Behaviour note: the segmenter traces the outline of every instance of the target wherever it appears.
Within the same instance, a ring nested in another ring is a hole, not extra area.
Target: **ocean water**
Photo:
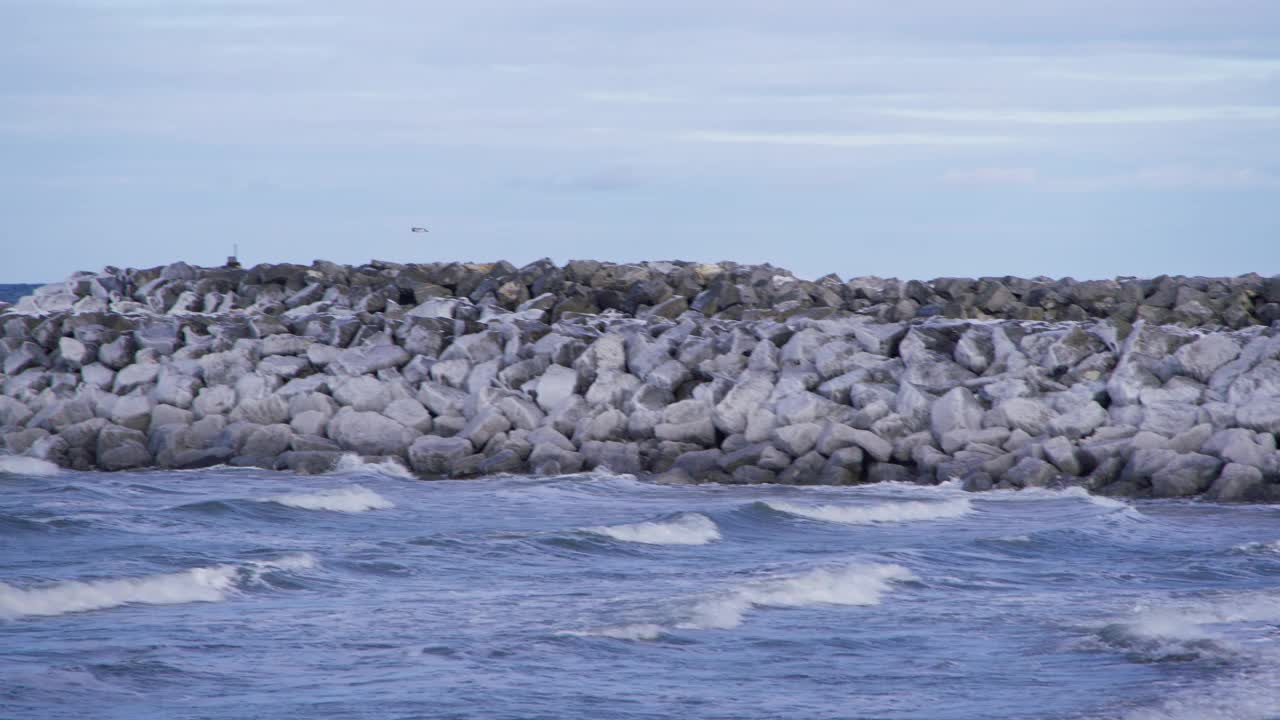
[[[0,284],[0,302],[16,303],[19,298],[29,294],[36,289],[40,285],[28,284]]]
[[[331,476],[304,477],[246,469],[103,474],[60,471],[39,461],[0,458],[0,718],[832,718],[1280,718],[1280,507],[1177,502],[1121,502],[1056,491],[965,493],[954,485],[841,487],[723,486],[667,487],[613,474],[427,482],[412,480],[397,466],[348,462]]]

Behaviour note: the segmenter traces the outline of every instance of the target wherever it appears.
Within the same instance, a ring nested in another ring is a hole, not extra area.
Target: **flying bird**
[[[411,228],[411,232],[418,233],[425,233],[429,231],[425,228],[416,226]]]

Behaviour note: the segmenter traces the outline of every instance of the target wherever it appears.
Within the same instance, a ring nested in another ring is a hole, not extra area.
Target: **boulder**
[[[1004,476],[1004,481],[1016,488],[1040,488],[1050,486],[1059,472],[1056,467],[1036,457],[1023,457],[1019,462],[1007,471]]]
[[[414,440],[408,451],[408,457],[413,470],[421,474],[438,476],[449,474],[457,461],[472,454],[474,449],[470,441],[460,437],[444,437],[424,436]]]
[[[146,436],[140,431],[114,424],[110,424],[102,427],[98,434],[96,453],[98,466],[104,470],[115,471],[148,467],[153,462],[153,457],[147,446]]]
[[[363,455],[403,456],[417,437],[417,433],[401,424],[376,412],[358,411],[348,408],[343,408],[327,424],[327,435],[344,449]]]
[[[772,440],[776,447],[792,456],[797,457],[805,454],[814,448],[819,436],[823,431],[822,426],[814,422],[779,427],[774,430]]]
[[[550,411],[576,393],[578,388],[579,378],[577,372],[569,368],[559,365],[553,365],[548,367],[536,383],[535,394],[538,405],[545,411]]]
[[[976,430],[981,429],[983,418],[983,408],[968,388],[957,387],[949,391],[933,403],[929,417],[930,427],[936,442],[940,443],[943,436],[948,432],[959,429]]]
[[[1252,400],[1238,408],[1236,412],[1236,419],[1240,426],[1257,431],[1280,435],[1280,399],[1265,397],[1261,397]]]
[[[1273,502],[1280,498],[1280,486],[1265,483],[1263,472],[1254,466],[1230,463],[1222,469],[1220,474],[1204,494],[1204,500],[1219,502]]]

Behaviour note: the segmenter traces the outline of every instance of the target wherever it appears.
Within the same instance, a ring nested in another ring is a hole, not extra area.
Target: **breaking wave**
[[[1280,596],[1264,593],[1249,593],[1183,602],[1179,604],[1160,607],[1137,606],[1131,616],[1104,625],[1097,632],[1097,637],[1107,644],[1149,662],[1193,660],[1203,658],[1227,658],[1237,653],[1237,649],[1217,631],[1232,623],[1280,623]]]
[[[746,613],[756,607],[798,607],[816,605],[868,606],[878,605],[883,595],[891,589],[891,583],[915,580],[916,576],[903,566],[892,564],[868,564],[829,569],[817,569],[802,574],[758,581],[742,585],[726,595],[705,600],[696,605],[689,619],[679,624],[680,628],[703,629],[730,629],[741,624]]]
[[[683,513],[671,519],[609,526],[586,527],[586,531],[626,542],[661,545],[703,545],[720,539],[721,535],[715,522],[706,516],[698,513]]]
[[[735,628],[742,624],[747,614],[755,608],[768,607],[802,607],[820,605],[847,606],[872,606],[880,604],[883,595],[892,589],[892,583],[917,580],[916,576],[905,567],[894,564],[859,564],[841,567],[817,569],[795,575],[767,578],[748,582],[721,594],[704,598],[691,607],[676,613],[671,624],[635,623],[608,627],[578,634],[629,640],[652,640],[672,630],[710,630]]]
[[[972,512],[971,501],[965,498],[937,502],[917,501],[894,502],[871,505],[801,505],[779,501],[766,501],[766,505],[779,512],[821,521],[849,524],[891,523],[956,518]]]
[[[85,581],[66,581],[30,588],[19,588],[0,582],[0,617],[53,616],[113,608],[129,604],[161,605],[224,601],[239,588],[259,581],[263,573],[272,570],[296,571],[315,567],[315,559],[307,554],[296,554],[269,561],[255,561],[239,565],[227,564],[193,568],[180,572],[125,578]]]
[[[266,498],[265,501],[300,509],[355,513],[384,509],[390,509],[395,507],[394,503],[371,490],[359,485],[329,490],[324,490],[311,493],[284,495]]]
[[[42,477],[56,476],[63,471],[55,464],[45,460],[23,456],[6,455],[0,457],[0,475],[6,474]]]
[[[373,474],[402,479],[415,479],[413,473],[396,460],[388,458],[378,462],[367,461],[355,454],[348,453],[341,456],[330,474]]]
[[[1245,553],[1280,553],[1280,539],[1269,543],[1259,542],[1249,542],[1234,546],[1234,551]]]

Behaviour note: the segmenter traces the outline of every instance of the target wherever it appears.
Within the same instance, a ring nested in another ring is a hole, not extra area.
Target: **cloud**
[[[677,138],[683,141],[724,144],[748,144],[853,148],[907,146],[958,146],[1003,144],[1016,142],[1016,138],[1001,136],[958,135],[891,133],[826,133],[760,132],[693,131],[680,134]]]
[[[582,173],[569,173],[536,177],[523,177],[512,181],[515,187],[545,191],[581,193],[617,192],[643,186],[648,180],[635,169],[626,167],[613,167]]]
[[[950,170],[943,177],[944,181],[949,183],[981,185],[1029,185],[1040,181],[1040,175],[1038,171],[1032,168],[1018,167],[988,167],[963,170]]]
[[[1118,173],[1085,175],[1050,174],[1036,168],[1022,167],[988,167],[950,170],[942,175],[943,182],[960,185],[1031,186],[1050,192],[1093,192],[1127,190],[1166,191],[1189,190],[1223,191],[1274,187],[1279,184],[1275,175],[1253,168],[1175,166],[1148,166]]]
[[[1111,125],[1177,123],[1213,121],[1280,121],[1280,106],[1258,106],[1125,108],[1090,110],[1027,110],[1005,109],[887,109],[880,111],[887,115],[911,119],[982,123],[1001,123],[1047,125]]]

